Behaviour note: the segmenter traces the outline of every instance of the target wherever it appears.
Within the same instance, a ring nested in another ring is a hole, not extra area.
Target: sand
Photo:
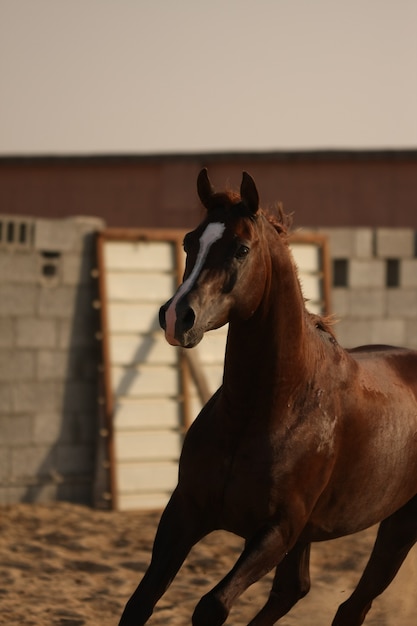
[[[66,503],[55,503],[50,505],[19,504],[0,508],[0,624],[11,626],[116,626],[124,605],[146,568],[160,512],[106,512]],[[373,545],[375,528],[354,536],[315,545],[312,552],[312,590],[279,624],[283,626],[329,626],[339,603],[346,599],[359,577]],[[193,609],[200,597],[220,580],[238,557],[242,544],[240,539],[224,532],[218,532],[211,535],[195,547],[171,587],[159,603],[149,625],[190,625]],[[416,626],[417,620],[417,552],[414,548],[391,587],[376,602],[366,621],[366,626]],[[236,603],[226,624],[245,625],[263,604],[267,596],[271,580],[269,576],[249,589]]]

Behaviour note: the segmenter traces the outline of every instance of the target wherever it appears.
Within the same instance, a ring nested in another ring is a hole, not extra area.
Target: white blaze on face
[[[221,238],[225,229],[225,224],[216,222],[207,225],[199,240],[199,250],[195,264],[192,271],[189,276],[182,284],[177,291],[171,303],[166,312],[166,330],[165,332],[167,341],[172,345],[179,345],[179,343],[175,338],[175,328],[177,316],[176,313],[176,306],[179,300],[187,293],[191,290],[199,275],[205,260],[213,243]]]

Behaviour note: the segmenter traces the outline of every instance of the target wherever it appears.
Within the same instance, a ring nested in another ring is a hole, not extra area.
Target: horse
[[[337,610],[332,626],[358,626],[363,623],[374,599],[391,583],[417,536],[417,352],[389,346],[363,346],[349,351],[340,346],[327,319],[308,313],[288,243],[289,224],[283,211],[273,217],[259,206],[259,195],[253,178],[244,171],[239,193],[215,191],[204,168],[197,178],[198,195],[206,211],[203,221],[183,239],[186,259],[183,281],[172,298],[160,308],[160,323],[170,344],[190,349],[198,344],[205,333],[229,322],[222,385],[203,408],[186,435],[180,459],[178,483],[159,521],[149,568],[124,609],[119,626],[137,626],[147,623],[157,602],[175,576],[193,545],[213,530],[223,529],[244,538],[244,548],[235,564],[223,579],[198,601],[192,617],[193,626],[219,626],[225,622],[235,600],[252,584],[275,568],[271,591],[265,605],[250,622],[250,626],[271,626],[310,591],[309,560],[310,544],[352,534],[379,523],[375,545],[356,589]]]

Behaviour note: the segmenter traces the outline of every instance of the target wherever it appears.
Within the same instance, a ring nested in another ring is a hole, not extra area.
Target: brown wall
[[[306,227],[353,226],[417,227],[417,151],[388,151],[384,152],[321,152],[299,153],[182,155],[137,157],[0,158],[0,214],[16,214],[59,218],[77,215],[93,215],[103,218],[109,226],[132,227],[192,227],[197,222],[200,210],[195,188],[196,177],[200,168],[207,165],[214,187],[239,187],[242,170],[247,170],[255,178],[264,208],[282,200],[286,212],[293,212],[295,225]]]

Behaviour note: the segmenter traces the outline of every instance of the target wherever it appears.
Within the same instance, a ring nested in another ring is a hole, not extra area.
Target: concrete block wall
[[[62,220],[49,220],[0,215],[0,503],[64,500],[90,503],[92,498],[97,422],[97,369],[99,348],[96,335],[98,324],[96,311],[92,305],[96,292],[95,280],[90,273],[95,264],[94,233],[105,225],[97,218],[78,218]]]
[[[347,348],[370,343],[389,344],[417,348],[417,258],[416,233],[413,229],[329,228],[319,230],[328,237],[333,271],[332,310],[338,322],[335,326],[335,332],[340,343]]]

